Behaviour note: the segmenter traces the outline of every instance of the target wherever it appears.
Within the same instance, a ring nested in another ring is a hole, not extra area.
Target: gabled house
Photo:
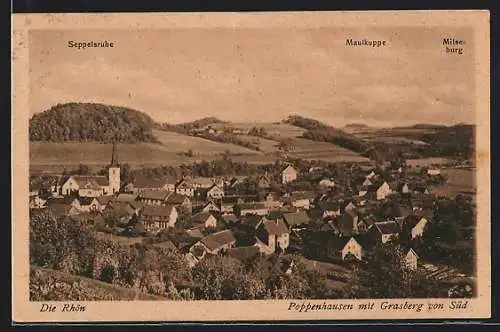
[[[331,256],[340,258],[340,259],[344,260],[350,256],[355,258],[360,261],[362,260],[363,256],[363,248],[359,241],[354,237],[333,237],[328,243],[328,250]]]
[[[81,212],[77,208],[71,205],[67,204],[57,203],[53,203],[48,206],[49,211],[57,218],[79,214]]]
[[[146,205],[159,205],[157,206],[165,205],[166,203],[167,198],[170,194],[170,192],[166,190],[161,190],[143,189],[139,194],[137,198],[137,200],[145,204]]]
[[[349,212],[345,212],[340,216],[335,219],[335,225],[339,232],[339,235],[343,237],[359,233],[358,226],[359,217],[355,211],[349,210]]]
[[[369,190],[370,189],[364,186],[363,186],[359,189],[358,193],[358,197],[360,198],[364,197],[368,194]]]
[[[146,205],[141,211],[139,217],[139,221],[144,227],[147,231],[154,234],[158,233],[163,230],[169,228],[174,227],[177,220],[178,214],[176,208],[172,205],[160,206]]]
[[[137,201],[131,201],[127,203],[129,207],[131,207],[134,212],[134,213],[137,217],[140,213],[141,209],[146,205],[141,202]]]
[[[40,195],[36,194],[34,195],[30,195],[29,200],[29,207],[33,209],[41,209],[46,207],[47,200],[40,197]]]
[[[298,170],[292,166],[291,165],[287,165],[281,172],[280,175],[282,184],[285,184],[296,180],[298,175]]]
[[[336,225],[336,223],[335,219],[327,219],[325,223],[321,226],[319,230],[322,232],[332,233],[337,236],[341,233],[340,232]]]
[[[115,198],[113,195],[108,195],[106,196],[100,196],[96,198],[99,204],[100,210],[101,211],[103,211],[109,203],[116,199]]]
[[[400,229],[397,223],[393,221],[384,221],[382,222],[376,222],[372,225],[368,231],[370,238],[376,242],[384,244],[389,242],[395,239],[399,238]]]
[[[201,212],[191,217],[192,228],[213,228],[217,227],[217,220],[211,213],[207,212]]]
[[[79,200],[80,205],[79,210],[83,212],[97,211],[101,211],[101,206],[97,198],[93,197],[80,197]]]
[[[310,219],[308,215],[305,211],[297,211],[299,212],[285,213],[283,215],[283,219],[287,225],[288,229],[297,228],[303,227],[308,225],[310,223]]]
[[[230,179],[228,185],[227,183],[227,187],[232,188],[234,188],[238,186],[239,185],[243,184],[247,178],[247,176],[235,176]]]
[[[396,202],[393,202],[392,204],[385,209],[384,214],[386,218],[390,219],[394,219],[398,224],[398,225],[402,226],[403,222],[406,218],[412,214],[412,209],[409,207],[405,205],[400,204]]]
[[[372,170],[369,174],[365,176],[365,179],[372,179],[376,177],[376,173]]]
[[[320,204],[320,208],[322,211],[322,216],[323,218],[330,217],[335,217],[341,215],[340,206],[338,202],[329,201],[324,203]]]
[[[222,253],[231,248],[235,247],[236,240],[230,230],[225,230],[208,235],[203,238],[192,246],[189,251],[192,255],[193,254],[198,261],[204,258],[206,254],[210,254],[215,255]]]
[[[78,196],[83,198],[84,197],[97,197],[103,195],[103,190],[101,185],[94,179],[90,178],[84,182],[80,183],[79,187],[78,188]]]
[[[378,188],[376,192],[376,194],[377,200],[381,200],[385,199],[388,195],[392,194],[392,190],[387,182],[383,182]]]
[[[308,210],[310,209],[310,205],[312,201],[313,201],[315,197],[315,193],[313,192],[303,191],[301,192],[292,192],[289,199],[285,199],[285,201],[290,201],[290,205],[294,207],[303,209]]]
[[[372,180],[371,182],[370,178],[366,178],[362,184],[363,187],[369,187],[373,185]]]
[[[185,179],[181,179],[175,186],[175,193],[183,195],[190,197],[194,197],[196,187],[193,184],[193,183]]]
[[[186,229],[185,232],[189,237],[199,239],[203,238],[205,236],[202,232],[200,228],[192,228],[190,229]]]
[[[283,220],[267,220],[263,219],[257,224],[256,228],[256,237],[257,241],[256,245],[258,245],[261,251],[266,254],[271,254],[275,252],[278,246],[282,250],[286,250],[289,245],[289,235],[290,233],[288,228]]]
[[[104,217],[102,213],[97,211],[93,211],[91,212],[83,212],[79,214],[70,216],[71,220],[85,224],[91,225],[94,226],[103,226],[105,223]]]
[[[136,201],[138,197],[138,194],[126,193],[119,193],[114,199],[119,202],[124,202],[128,203],[129,202]]]
[[[54,204],[70,205],[79,211],[80,209],[80,203],[78,198],[69,196],[64,196],[66,197],[51,197],[47,199],[47,203],[46,203],[49,207]]]
[[[207,189],[213,186],[215,182],[215,178],[205,177],[194,177],[196,178],[192,178],[186,179],[194,189],[198,189],[200,188]]]
[[[371,214],[367,214],[362,217],[358,223],[358,231],[362,234],[366,233],[367,230],[377,221],[375,217]]]
[[[260,175],[257,179],[257,184],[258,188],[265,189],[270,188],[271,184],[271,180],[267,174],[263,175]]]
[[[261,202],[256,202],[258,203],[246,203],[238,204],[237,207],[240,216],[251,215],[258,215],[263,216],[269,213],[270,209],[267,205]]]
[[[134,180],[128,183],[124,187],[124,191],[133,193],[137,194],[144,190],[166,190],[171,192],[175,191],[175,185],[177,181],[176,177],[169,176],[156,178],[152,178],[145,176],[137,176]]]
[[[254,232],[256,227],[262,220],[262,216],[254,215],[247,215],[239,218],[241,225],[245,226],[248,230]]]
[[[136,215],[136,211],[130,206],[130,203],[111,201],[106,207],[103,212],[106,217],[112,217],[117,220],[120,225],[127,225],[132,219]]]
[[[400,187],[400,192],[403,194],[409,194],[411,193],[411,189],[409,184],[407,183],[402,183]]]
[[[192,213],[192,205],[191,201],[188,196],[179,194],[174,192],[170,192],[168,196],[167,196],[165,200],[165,204],[169,205],[173,205],[177,208],[179,212],[190,213]]]
[[[403,231],[409,235],[412,240],[416,239],[417,238],[422,237],[427,228],[429,222],[427,218],[423,216],[419,215],[410,215],[405,221],[403,225]]]
[[[219,205],[213,202],[214,201],[209,201],[203,206],[202,211],[203,212],[207,213],[209,212],[216,213],[220,213],[221,211]]]
[[[221,202],[220,207],[220,211],[223,215],[226,214],[233,214],[234,212],[234,204],[225,202]]]
[[[418,265],[419,257],[417,253],[412,249],[414,248],[410,248],[407,252],[405,256],[405,266],[411,270],[416,270],[418,269]]]
[[[224,192],[223,188],[217,185],[213,184],[210,188],[207,189],[206,194],[206,199],[216,199],[214,200],[220,199],[224,196]]]

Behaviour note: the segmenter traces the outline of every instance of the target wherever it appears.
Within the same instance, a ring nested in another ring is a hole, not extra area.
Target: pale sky
[[[280,121],[292,113],[317,119],[336,126],[359,122],[374,126],[407,125],[417,123],[453,124],[461,122],[474,123],[474,90],[473,43],[471,31],[465,28],[440,30],[419,28],[393,29],[360,29],[322,28],[318,29],[222,28],[177,28],[179,29],[129,30],[32,31],[30,43],[30,114],[45,110],[58,103],[71,102],[96,102],[131,107],[147,113],[156,121],[176,123],[190,121],[203,117],[214,116],[224,120],[237,122],[260,121]],[[115,48],[107,48],[79,50],[67,47],[67,41],[106,40],[114,42]],[[344,46],[346,38],[387,39],[387,46],[378,48]],[[445,54],[442,37],[454,37],[466,40],[463,55]]]

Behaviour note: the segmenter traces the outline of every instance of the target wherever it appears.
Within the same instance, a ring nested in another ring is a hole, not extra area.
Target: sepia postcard
[[[342,12],[312,12],[44,14],[13,14],[12,203],[12,293],[14,322],[168,322],[452,319],[489,318],[491,314],[490,241],[490,126],[489,11],[420,11]]]

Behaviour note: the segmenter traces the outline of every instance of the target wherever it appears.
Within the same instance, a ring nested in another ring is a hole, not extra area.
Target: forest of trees
[[[153,134],[152,130],[156,125],[154,121],[147,115],[139,111],[128,108],[94,103],[68,103],[64,104],[59,104],[46,111],[34,115],[29,122],[29,133],[30,141],[49,141],[53,142],[72,141],[83,141],[110,142],[115,140],[119,142],[129,143],[146,142],[157,142],[157,138]]]
[[[419,148],[419,152],[425,157],[444,156],[451,156],[449,157],[468,159],[474,156],[474,140],[475,130],[474,125],[460,124],[456,125],[437,129],[435,133],[428,133],[420,134],[417,138],[429,144],[428,147]]]
[[[362,140],[352,135],[346,133],[334,127],[325,124],[319,121],[297,115],[288,117],[284,122],[307,130],[304,132],[303,137],[312,140],[332,143],[355,152],[363,154],[369,149],[369,145]]]

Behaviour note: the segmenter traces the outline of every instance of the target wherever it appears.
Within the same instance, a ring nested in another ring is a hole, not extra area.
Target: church
[[[61,179],[60,194],[67,196],[68,195],[77,194],[81,197],[97,197],[107,195],[111,195],[119,192],[121,186],[120,173],[120,168],[118,164],[116,153],[116,143],[113,143],[111,162],[109,167],[107,176],[83,175],[74,175],[66,176]]]

